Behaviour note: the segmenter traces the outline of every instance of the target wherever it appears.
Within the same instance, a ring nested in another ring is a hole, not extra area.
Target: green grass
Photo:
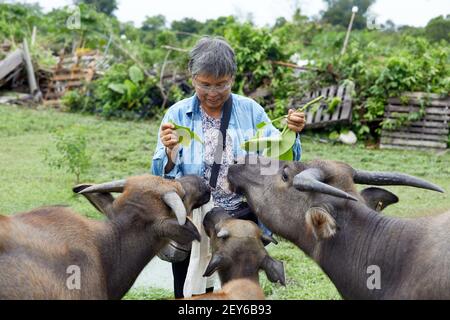
[[[54,148],[51,131],[57,128],[69,128],[75,125],[87,128],[88,149],[92,157],[92,167],[81,180],[87,182],[101,182],[149,172],[151,161],[158,135],[158,121],[135,122],[114,120],[110,121],[90,116],[7,106],[0,106],[0,195],[0,214],[11,214],[28,210],[39,206],[55,204],[67,204],[82,214],[95,218],[101,217],[89,203],[82,198],[74,197],[71,191],[75,177],[60,170],[51,169],[44,160],[43,149]],[[311,137],[304,136],[302,140],[304,161],[319,158],[345,161],[354,167],[369,170],[399,171],[425,178],[450,192],[450,153],[439,155],[431,152],[378,150],[367,150],[363,145],[349,146],[326,144],[320,143]],[[262,286],[269,299],[341,299],[333,285],[319,267],[294,246],[286,241],[281,241],[279,245],[268,247],[272,257],[285,261],[287,277],[287,287],[270,284],[262,273]],[[390,187],[400,198],[400,203],[388,208],[384,214],[405,217],[411,217],[439,213],[450,208],[450,198],[445,194],[404,187]],[[124,299],[172,299],[172,293],[166,290],[156,289],[139,289],[128,293]]]
[[[124,300],[164,300],[173,299],[173,294],[172,292],[165,289],[157,288],[137,288],[132,290],[131,290],[127,293],[123,299]]]

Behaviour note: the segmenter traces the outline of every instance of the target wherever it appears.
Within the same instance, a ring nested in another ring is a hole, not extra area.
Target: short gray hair
[[[188,67],[190,73],[193,76],[200,74],[209,75],[218,78],[225,76],[235,76],[237,68],[234,51],[230,45],[223,38],[217,37],[202,37],[190,52],[190,57]]]

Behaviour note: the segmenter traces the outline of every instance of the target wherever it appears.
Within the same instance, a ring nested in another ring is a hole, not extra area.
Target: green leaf
[[[294,131],[287,129],[289,130],[284,130],[278,143],[272,143],[272,145],[263,152],[263,155],[272,158],[283,160],[293,160],[293,146],[295,142],[296,137],[296,133]]]
[[[144,80],[144,75],[141,69],[135,65],[134,65],[129,68],[129,76],[132,81],[137,85],[142,81]]]
[[[136,93],[138,89],[136,85],[128,79],[124,81],[124,85],[127,91],[128,98],[129,98],[133,97],[135,93]]]
[[[294,157],[293,148],[290,148],[287,152],[281,155],[280,155],[278,159],[282,161],[293,161],[294,159]]]
[[[328,102],[328,107],[326,112],[329,114],[333,114],[336,109],[336,108],[341,102],[341,98],[337,97],[333,97],[329,103]]]
[[[108,86],[109,89],[113,91],[118,93],[123,94],[125,93],[126,87],[124,84],[112,83],[111,82]]]
[[[256,125],[257,130],[255,135],[254,138],[259,138],[263,137],[264,132],[265,128],[268,124],[268,123],[264,122],[264,121]]]
[[[179,137],[179,143],[188,148],[190,144],[192,139],[193,139],[203,144],[202,140],[199,137],[199,136],[192,131],[187,127],[183,126],[177,124],[171,120],[169,120],[169,123],[173,124],[177,133]]]
[[[265,127],[268,123],[263,121],[263,122],[257,124],[256,127],[257,129],[261,129]]]
[[[271,143],[276,143],[281,141],[281,139],[279,136],[273,137],[256,137],[256,136],[246,141],[241,144],[241,148],[248,152],[251,152],[262,151],[267,148],[268,148],[273,144]]]

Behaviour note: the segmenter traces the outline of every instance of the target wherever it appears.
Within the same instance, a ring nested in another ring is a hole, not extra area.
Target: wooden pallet
[[[450,97],[444,97],[434,94],[428,95],[424,116],[422,119],[410,123],[402,127],[391,130],[383,129],[381,135],[381,141],[380,148],[398,149],[439,150],[443,150],[447,148],[447,144],[449,132],[450,116]],[[412,112],[418,112],[422,101],[427,96],[423,93],[408,93],[404,95],[409,100],[407,105],[402,104],[399,98],[390,98],[384,115],[385,119],[398,119]]]
[[[68,91],[83,87],[84,84],[93,80],[95,73],[95,68],[92,66],[88,66],[85,64],[96,61],[94,56],[92,56],[95,52],[84,53],[79,54],[75,57],[65,57],[62,55],[57,65],[53,70],[53,75],[49,82],[45,97],[45,105],[55,107],[60,107],[61,105],[59,99]]]
[[[310,129],[322,128],[331,125],[341,123],[350,123],[352,118],[352,93],[354,89],[354,85],[351,83],[336,86],[331,86],[307,93],[302,99],[299,104],[304,104],[321,95],[325,97],[325,99],[339,97],[341,100],[340,104],[334,109],[333,113],[328,113],[328,104],[324,102],[314,111],[315,107],[305,111],[306,115],[306,124],[305,128]]]

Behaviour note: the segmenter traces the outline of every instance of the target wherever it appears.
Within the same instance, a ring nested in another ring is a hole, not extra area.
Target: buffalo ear
[[[203,225],[206,232],[209,237],[213,237],[211,236],[216,233],[216,226],[217,226],[222,222],[228,220],[226,219],[231,219],[231,217],[223,208],[219,207],[214,207],[214,208],[207,212],[203,220]]]
[[[399,199],[396,195],[389,191],[382,188],[374,187],[370,187],[361,191],[361,195],[364,199],[368,207],[374,210],[379,212],[386,208],[389,205],[397,203]]]
[[[324,209],[320,207],[311,207],[306,213],[305,220],[306,218],[306,224],[312,231],[316,239],[319,240],[327,239],[333,236],[336,232],[337,227],[336,226],[336,222],[329,212]]]
[[[275,283],[280,282],[284,287],[286,284],[284,265],[283,262],[274,259],[268,255],[266,255],[263,260],[260,266],[260,268],[264,270],[266,274],[268,279],[272,282]]]
[[[83,193],[82,195],[101,213],[105,215],[111,219],[114,214],[113,207],[114,197],[109,193]],[[81,184],[72,188],[73,192],[78,193],[87,188],[93,186],[90,184]]]

